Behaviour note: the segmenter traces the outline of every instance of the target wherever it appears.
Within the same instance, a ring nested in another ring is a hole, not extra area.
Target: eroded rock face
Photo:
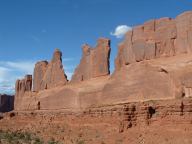
[[[163,18],[156,20],[152,20],[145,23],[143,25],[134,27],[132,31],[129,31],[126,35],[125,39],[119,46],[118,55],[115,61],[116,69],[117,70],[119,70],[122,66],[127,65],[131,63],[158,58],[162,57],[166,57],[173,56],[177,54],[186,53],[190,53],[192,49],[192,12],[187,12],[180,15],[175,19],[167,18]]]
[[[186,12],[178,16],[177,16],[176,20],[177,34],[176,45],[177,53],[185,53],[192,52],[192,11],[187,11],[189,12]]]
[[[36,63],[34,71],[33,87],[33,91],[32,90],[32,75],[26,75],[24,79],[20,80],[17,80],[15,86],[16,97],[15,98],[15,110],[24,110],[31,109],[35,110],[39,109],[40,105],[38,99],[35,97],[33,96],[37,93],[33,93],[36,92],[38,92],[42,90],[53,88],[59,86],[65,85],[67,82],[67,76],[65,75],[62,63],[62,54],[60,50],[56,49],[53,55],[51,62],[43,61]]]
[[[31,92],[32,88],[32,75],[26,75],[24,79],[20,80],[17,80],[15,86],[15,97],[14,108],[17,109],[22,102],[20,101],[23,96],[24,96],[26,92]]]
[[[64,85],[67,83],[67,76],[65,74],[62,63],[62,54],[60,50],[56,49],[53,55],[53,57],[51,61],[48,65],[46,72],[44,76],[41,88],[43,89],[47,89],[52,88],[59,86]]]
[[[15,87],[16,95],[16,96],[21,95],[22,95],[27,91],[31,91],[32,89],[32,75],[26,75],[24,79],[20,80],[17,80],[16,83]]]
[[[84,45],[82,49],[83,53],[81,61],[79,65],[76,69],[71,81],[74,82],[82,81],[97,77],[102,76],[108,75],[110,73],[109,68],[110,49],[110,41],[109,39],[101,38],[98,41],[96,48],[91,48],[88,44]]]
[[[14,106],[14,96],[7,95],[3,94],[2,96],[0,93],[0,112],[8,112],[12,110],[13,110]]]
[[[113,75],[109,76],[109,65],[110,43],[109,39],[99,39],[96,48],[92,48],[88,45],[84,45],[82,49],[83,53],[81,61],[78,67],[77,67],[70,83],[66,85],[67,81],[63,70],[61,56],[61,52],[58,50],[55,51],[53,58],[50,63],[46,62],[40,62],[36,64],[34,75],[34,91],[41,91],[38,93],[29,91],[31,88],[30,83],[26,84],[26,79],[17,81],[16,86],[17,95],[19,95],[19,100],[17,104],[20,110],[57,110],[80,111],[95,106],[99,106],[131,102],[154,100],[182,99],[183,97],[188,98],[192,98],[192,66],[191,43],[191,18],[192,12],[188,12],[179,16],[175,19],[168,18],[164,18],[149,21],[140,26],[133,28],[133,30],[128,32],[124,41],[120,44],[117,58],[116,59],[116,70]],[[42,92],[43,89],[49,89]]]
[[[46,61],[40,61],[42,62],[37,62],[34,69],[34,72],[33,77],[34,75],[33,82],[33,89],[34,91],[38,91],[42,89],[41,84],[42,86],[44,76],[46,72],[48,66],[48,62]]]
[[[58,86],[65,85],[67,82],[67,76],[65,74],[62,63],[62,54],[60,50],[56,49],[53,55],[51,62],[43,61],[39,62],[35,65],[34,74],[34,79],[33,90],[35,91],[39,91],[41,90],[53,88]]]

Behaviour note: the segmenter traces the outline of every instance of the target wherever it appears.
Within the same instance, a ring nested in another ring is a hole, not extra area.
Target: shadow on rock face
[[[4,93],[4,95],[0,95],[0,112],[3,112],[1,113],[12,111],[14,108],[14,96],[5,95]]]

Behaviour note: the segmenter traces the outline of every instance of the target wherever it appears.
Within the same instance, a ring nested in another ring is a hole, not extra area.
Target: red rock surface
[[[67,84],[67,77],[65,73],[64,72],[63,66],[62,63],[62,52],[60,50],[56,49],[53,55],[53,57],[50,63],[48,64],[46,72],[43,78],[42,84],[41,87],[43,89],[47,89],[59,86],[63,86],[63,85]]]
[[[36,63],[34,71],[34,79],[33,90],[38,92],[38,91],[55,87],[65,85],[67,82],[67,77],[64,72],[62,62],[62,54],[60,50],[56,49],[53,55],[51,62],[43,61]]]
[[[130,64],[136,62],[153,59],[161,57],[168,57],[184,53],[191,53],[192,46],[191,41],[191,37],[192,30],[191,26],[192,12],[190,11],[191,12],[186,12],[180,15],[175,19],[167,18],[163,18],[155,20],[151,20],[143,24],[144,25],[134,27],[133,30],[128,32],[126,36],[124,41],[119,45],[118,55],[115,62],[116,66],[116,70],[119,70],[122,66]]]
[[[22,95],[27,91],[31,91],[32,89],[32,75],[26,75],[24,79],[20,80],[18,80],[17,79],[15,88],[16,94],[17,95]]]
[[[35,65],[34,73],[33,76],[34,76],[33,81],[33,90],[39,92],[37,91],[43,90],[42,83],[43,83],[43,79],[44,77],[48,66],[48,62],[46,61],[40,61],[42,62],[37,62]]]
[[[187,11],[186,13],[179,15],[176,19],[164,18],[148,21],[143,25],[135,27],[132,31],[128,32],[124,41],[120,45],[118,54],[116,60],[116,69],[112,76],[108,76],[109,72],[109,65],[110,43],[109,39],[99,38],[96,48],[92,49],[89,45],[83,45],[83,55],[80,64],[76,69],[72,78],[71,82],[67,84],[67,80],[62,67],[61,52],[58,50],[55,51],[51,62],[47,63],[46,61],[38,62],[35,67],[33,85],[34,91],[38,91],[39,93],[31,92],[29,87],[25,93],[25,80],[19,81],[19,88],[16,82],[16,96],[21,95],[24,102],[16,101],[20,105],[20,109],[37,109],[48,110],[59,109],[80,110],[94,105],[115,104],[124,102],[153,100],[164,99],[172,99],[192,96],[192,79],[191,81],[192,66],[190,62],[192,58],[189,47],[185,53],[179,51],[179,44],[180,39],[185,38],[186,45],[190,46],[190,35],[185,35],[190,33],[190,20],[192,13]],[[185,33],[180,30],[182,26],[185,26]]]
[[[91,48],[89,45],[85,44],[82,49],[83,53],[81,61],[79,65],[76,69],[72,78],[71,82],[77,82],[91,79],[92,78],[100,77],[101,76],[105,76],[109,74],[109,66],[110,50],[110,40],[105,38],[100,38],[97,43],[97,44],[96,48]]]
[[[99,39],[96,48],[92,49],[89,45],[83,45],[83,53],[81,61],[75,71],[71,81],[68,84],[62,65],[61,56],[61,52],[56,50],[50,63],[42,62],[37,63],[35,67],[33,85],[34,91],[31,90],[32,86],[32,78],[28,75],[25,79],[16,81],[16,91],[15,112],[19,114],[13,119],[18,121],[20,126],[12,127],[16,129],[27,125],[22,129],[30,129],[35,130],[39,128],[43,135],[54,135],[49,131],[57,132],[58,126],[65,127],[67,131],[64,135],[59,134],[58,139],[70,143],[76,142],[71,139],[77,136],[83,137],[88,143],[108,143],[112,144],[121,143],[149,143],[159,143],[192,144],[191,133],[191,120],[192,116],[191,112],[192,84],[192,57],[191,53],[192,45],[191,41],[192,37],[191,33],[192,31],[192,12],[185,12],[177,17],[176,19],[164,18],[149,21],[140,26],[133,27],[133,30],[128,32],[124,40],[119,46],[118,53],[115,62],[115,72],[109,76],[109,65],[110,43],[108,39]],[[6,120],[3,120],[0,127],[5,128],[7,125]],[[26,123],[23,124],[23,116]],[[102,135],[98,136],[98,131]],[[8,122],[12,123],[12,119]]]
[[[26,131],[29,133],[35,133],[47,140],[54,139],[63,143],[72,144],[80,141],[86,144],[128,144],[138,144],[143,143],[152,144],[156,143],[161,144],[192,144],[192,137],[191,139],[192,132],[191,122],[192,116],[191,111],[192,99],[186,98],[186,99],[154,101],[129,103],[123,103],[115,105],[111,105],[89,108],[81,112],[75,113],[63,110],[51,111],[39,111],[19,112],[9,113],[4,116],[4,119],[0,120],[0,127],[2,130],[21,131]]]

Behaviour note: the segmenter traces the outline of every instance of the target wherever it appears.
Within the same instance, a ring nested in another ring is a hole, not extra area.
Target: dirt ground
[[[167,103],[163,102],[159,102],[152,105],[148,103],[136,104],[125,104],[113,106],[104,107],[100,108],[93,108],[88,110],[81,113],[49,112],[51,111],[43,112],[13,112],[5,114],[3,119],[0,120],[0,129],[6,131],[6,130],[13,131],[18,131],[34,133],[46,141],[53,139],[61,143],[68,144],[192,144],[192,122],[191,99],[183,102],[185,106],[185,109],[179,105],[180,101]],[[152,108],[154,108],[152,112],[150,113]]]

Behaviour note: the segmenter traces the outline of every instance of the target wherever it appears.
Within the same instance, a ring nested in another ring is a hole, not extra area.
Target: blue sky
[[[173,17],[185,11],[192,9],[192,0],[0,0],[0,93],[14,93],[14,84],[16,79],[23,76],[27,73],[32,73],[35,62],[39,60],[50,60],[50,59],[55,48],[60,48],[63,53],[64,65],[65,70],[69,77],[70,77],[74,69],[79,62],[81,57],[81,46],[85,43],[95,46],[96,42],[99,37],[106,37],[111,39],[112,54],[111,55],[111,71],[114,67],[114,62],[113,62],[117,52],[117,46],[120,41],[122,41],[122,37],[117,39],[118,35],[114,36],[115,29],[120,25],[124,25],[128,28],[142,23],[148,20],[163,17]]]

